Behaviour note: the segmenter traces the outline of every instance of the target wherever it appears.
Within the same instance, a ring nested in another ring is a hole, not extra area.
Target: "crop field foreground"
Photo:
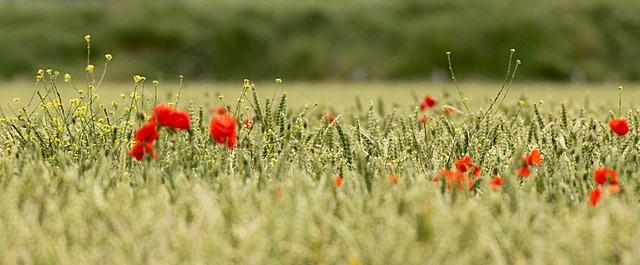
[[[636,264],[640,261],[640,134],[640,110],[629,100],[639,93],[632,85],[624,88],[613,85],[563,86],[551,84],[502,84],[464,83],[422,83],[330,84],[244,81],[234,85],[177,83],[166,85],[137,75],[128,86],[103,82],[93,67],[87,67],[88,82],[55,71],[41,70],[32,89],[6,89],[4,95],[16,93],[1,110],[0,131],[0,263],[5,264]]]

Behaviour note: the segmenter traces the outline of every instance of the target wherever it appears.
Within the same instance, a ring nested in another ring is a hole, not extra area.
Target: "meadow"
[[[239,80],[233,83],[191,83],[186,76],[182,82],[154,82],[152,77],[134,76],[128,84],[101,80],[100,67],[87,67],[86,77],[68,76],[53,69],[39,71],[33,82],[1,83],[3,104],[0,127],[0,260],[4,264],[637,264],[640,259],[639,147],[640,111],[633,101],[640,92],[636,85],[603,84],[511,83],[509,74],[505,83],[453,82],[288,83],[286,78],[267,81]],[[616,118],[624,118],[625,132]]]

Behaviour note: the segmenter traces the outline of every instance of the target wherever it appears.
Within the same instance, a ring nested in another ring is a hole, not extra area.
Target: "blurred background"
[[[588,82],[637,81],[640,77],[640,1],[630,0],[475,0],[387,1],[381,0],[331,1],[54,1],[49,2],[0,0],[0,81],[32,79],[38,70],[49,68],[74,75],[82,75],[87,61],[85,35],[91,34],[91,62],[98,68],[104,64],[104,54],[111,53],[114,59],[109,63],[108,79],[129,81],[135,73],[161,80],[174,79],[181,74],[190,79],[205,81],[272,80],[278,76],[286,80],[313,81],[349,81],[412,80],[441,81],[449,78],[446,52],[450,50],[456,77],[477,80],[500,80],[504,78],[511,48],[517,50],[513,58],[523,61],[517,75],[520,80]]]

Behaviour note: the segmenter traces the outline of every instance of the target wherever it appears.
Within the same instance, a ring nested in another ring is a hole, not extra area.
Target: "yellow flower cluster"
[[[134,78],[135,83],[139,83],[139,82],[147,80],[146,79],[146,77],[138,75],[136,75],[132,78]]]

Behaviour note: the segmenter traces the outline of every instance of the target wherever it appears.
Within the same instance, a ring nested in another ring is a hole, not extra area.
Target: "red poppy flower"
[[[158,105],[153,108],[150,120],[152,122],[156,122],[160,124],[162,126],[170,126],[171,122],[171,115],[175,108],[171,107],[168,106],[163,103],[159,105]]]
[[[471,163],[471,159],[469,155],[466,155],[465,157],[461,159],[454,162],[454,164],[458,170],[462,173],[464,173],[471,170],[472,168],[472,175],[474,178],[478,177],[479,173],[481,173],[480,167],[478,165]]]
[[[602,196],[602,191],[600,188],[596,188],[590,192],[589,195],[589,201],[588,205],[595,207],[598,202]]]
[[[596,169],[594,173],[594,178],[596,182],[600,185],[602,185],[606,182],[607,178],[608,169],[606,168],[598,168],[600,169]]]
[[[420,117],[419,119],[418,117],[418,122],[421,123],[427,122],[429,121],[425,118],[424,117]]]
[[[619,135],[624,135],[628,133],[629,132],[629,128],[627,122],[627,120],[623,118],[616,118],[610,120],[610,129]]]
[[[501,182],[502,182],[504,178],[498,175],[496,175],[491,181],[490,179],[489,185],[490,183],[490,188],[494,191],[496,191],[499,186],[501,186]]]
[[[188,130],[190,126],[190,116],[188,111],[179,111],[175,109],[174,110],[170,115],[170,122],[169,126],[173,127],[174,129],[175,130],[180,129],[184,130]]]
[[[190,126],[190,117],[188,111],[180,111],[172,107],[169,107],[163,103],[156,106],[152,111],[150,122],[157,122],[162,126],[166,126],[173,127],[176,132],[178,128],[179,129],[188,130]]]
[[[221,143],[227,142],[227,146],[232,149],[235,144],[236,136],[237,132],[236,130],[237,118],[231,118],[228,114],[224,114],[224,115],[212,117],[209,129],[213,139]]]
[[[434,178],[434,182],[440,181],[439,180],[442,175],[445,175],[446,179],[447,188],[449,192],[451,192],[453,183],[455,182],[457,186],[457,191],[461,192],[462,190],[462,185],[463,181],[467,180],[467,187],[469,191],[473,188],[473,184],[471,178],[469,178],[461,172],[448,169],[442,169],[438,178]]]
[[[474,168],[472,172],[472,177],[477,178],[479,174],[480,173],[481,173],[480,167],[478,165],[474,164],[473,165]]]
[[[141,142],[138,142],[138,143],[134,145],[132,149],[128,151],[128,155],[136,158],[141,161],[144,157],[144,153],[150,154],[152,160],[156,160],[157,154],[155,150],[155,143],[153,142],[147,142],[146,145]],[[144,146],[144,151],[143,148],[143,144]]]
[[[391,174],[389,175],[389,179],[391,183],[392,186],[395,183],[399,183],[401,180],[401,178],[395,175]]]
[[[141,143],[144,142],[151,142],[157,139],[158,137],[158,133],[156,128],[156,124],[153,122],[148,122],[139,128],[137,132],[135,133],[135,137],[136,141]]]
[[[526,157],[526,160],[527,164],[532,165],[530,164],[535,164],[539,166],[541,166],[541,154],[539,150],[538,149],[534,149],[529,156]]]
[[[595,170],[594,174],[594,178],[597,183],[601,185],[605,184],[608,178],[608,176],[611,176],[611,182],[609,182],[613,185],[618,185],[619,176],[618,175],[616,171],[611,169],[605,168],[599,168]]]
[[[332,123],[335,119],[336,117],[331,115],[330,113],[326,112],[325,113],[324,111],[323,116],[325,116],[329,117],[330,123]]]
[[[529,169],[527,164],[524,164],[521,168],[517,169],[516,170],[518,176],[527,177],[529,177],[530,173]]]
[[[428,107],[427,103],[423,101],[420,103],[420,107],[421,111],[423,111],[427,109]]]
[[[438,101],[433,98],[432,98],[428,93],[425,97],[423,102],[425,102],[427,106],[428,107],[430,108],[434,106],[437,102]]]
[[[454,162],[454,164],[459,171],[463,173],[467,172],[473,165],[471,162],[471,159],[469,155],[466,155],[465,157],[461,159]]]
[[[276,191],[278,197],[281,197],[283,194],[283,189],[280,187],[278,187]]]
[[[339,187],[342,185],[343,179],[342,177],[336,176],[334,179],[335,182],[338,188]]]
[[[527,166],[534,164],[541,166],[541,154],[539,150],[535,149],[533,149],[530,154],[531,155],[525,156],[521,156],[520,160],[524,162],[524,165],[520,168],[515,170],[519,176],[525,177],[528,177],[530,174],[529,167]]]
[[[214,106],[214,107],[209,108],[209,112],[212,113],[223,114],[227,113],[227,109],[223,107],[218,106]]]
[[[420,109],[423,110],[430,109],[438,102],[428,94],[427,94],[424,99],[420,104]]]

